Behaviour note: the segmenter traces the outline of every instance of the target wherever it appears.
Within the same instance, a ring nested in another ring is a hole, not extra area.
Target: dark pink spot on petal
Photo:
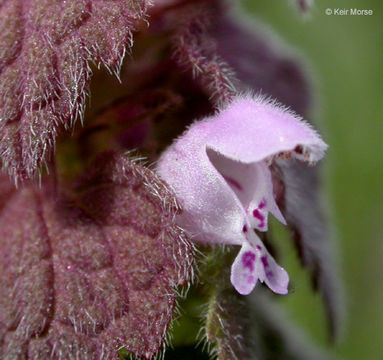
[[[259,250],[262,250],[262,247],[259,245],[258,245],[255,247]]]
[[[262,215],[258,209],[254,209],[253,212],[253,216],[258,219],[262,222],[266,219],[265,218],[263,214]]]
[[[259,220],[260,221],[258,225],[259,228],[264,228],[265,226],[265,217],[258,209],[254,209],[253,212],[253,216]]]
[[[266,276],[269,278],[274,276],[274,275],[272,271],[268,271],[267,273],[266,271]]]
[[[248,226],[244,225],[242,230],[245,234],[248,230],[247,227]]]
[[[269,267],[269,265],[268,260],[266,255],[265,255],[261,257],[261,262],[262,260],[263,265],[265,268]]]
[[[267,204],[267,202],[265,198],[264,197],[258,207],[259,209],[263,209]]]
[[[254,271],[254,263],[256,259],[256,257],[254,253],[250,251],[246,251],[242,256],[242,262],[244,267],[249,269],[250,271]]]
[[[237,190],[242,191],[243,189],[240,183],[236,180],[230,177],[224,176],[223,176],[225,180],[226,180],[228,184],[236,188]]]

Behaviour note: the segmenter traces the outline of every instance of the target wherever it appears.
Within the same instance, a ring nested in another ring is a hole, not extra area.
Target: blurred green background
[[[383,89],[383,0],[316,0],[309,17],[303,17],[292,4],[285,0],[260,1],[246,0],[243,4],[245,10],[264,23],[306,58],[316,81],[317,104],[314,108],[313,117],[330,147],[325,163],[326,174],[324,179],[336,232],[336,241],[340,271],[345,290],[344,294],[346,317],[342,336],[332,349],[340,359],[370,360],[383,359],[383,188]],[[293,252],[290,247],[283,262],[295,284],[295,292],[280,300],[293,319],[308,333],[315,343],[329,348],[326,333],[326,324],[321,300],[311,292],[307,276],[298,266]],[[373,10],[373,16],[329,16],[324,13],[327,8],[356,8]]]

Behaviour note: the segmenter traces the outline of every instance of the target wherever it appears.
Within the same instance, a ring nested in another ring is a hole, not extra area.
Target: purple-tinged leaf
[[[331,242],[331,237],[326,218],[323,212],[319,188],[320,188],[319,169],[315,168],[306,168],[297,162],[293,162],[287,165],[279,162],[279,166],[274,168],[273,177],[284,183],[284,194],[281,202],[282,210],[292,234],[293,239],[303,266],[307,267],[311,274],[314,288],[320,292],[325,302],[328,315],[330,320],[329,325],[331,335],[336,336],[342,315],[342,310],[340,306],[340,285],[338,282],[338,275],[337,268],[334,263],[335,254]]]
[[[307,81],[302,62],[297,56],[288,54],[277,46],[278,42],[261,27],[250,23],[255,21],[239,15],[226,15],[215,19],[214,26],[211,26],[211,35],[215,41],[219,55],[233,70],[245,89],[251,89],[255,92],[259,91],[276,99],[283,104],[290,107],[301,116],[306,117],[311,103],[311,89]]]
[[[37,196],[32,189],[26,188],[16,193],[3,209],[0,221],[0,240],[1,244],[0,279],[0,322],[6,331],[2,335],[0,357],[6,359],[26,358],[28,353],[28,340],[44,332],[50,321],[53,309],[53,268],[50,243],[46,228],[39,208]]]
[[[98,159],[92,170],[78,182],[73,190],[56,196],[46,183],[41,190],[30,186],[19,191],[8,201],[0,219],[0,329],[0,358],[5,359],[118,359],[118,351],[122,347],[135,356],[148,360],[159,351],[171,320],[176,298],[174,287],[185,283],[190,277],[193,258],[192,249],[182,232],[174,223],[174,216],[179,210],[174,198],[152,172],[121,156],[107,154]]]
[[[118,75],[122,60],[127,49],[132,46],[132,32],[143,20],[146,10],[146,0],[137,0],[130,2],[125,0],[109,1],[79,0],[68,0],[63,2],[58,0],[34,0],[30,1],[10,0],[0,5],[0,159],[4,170],[8,172],[15,181],[33,178],[40,170],[40,166],[51,158],[54,148],[56,135],[61,127],[68,128],[72,127],[76,119],[83,116],[87,89],[91,73],[88,62],[92,61],[99,65],[103,64],[108,69]]]
[[[177,15],[180,23],[178,28],[174,37],[174,58],[181,67],[192,71],[194,77],[200,82],[214,102],[218,105],[224,105],[231,101],[235,93],[235,88],[233,83],[236,79],[232,71],[222,58],[219,57],[215,50],[216,46],[214,40],[209,34],[209,26],[212,22],[212,18],[220,15],[214,7],[204,4],[193,4],[184,8],[182,13]]]
[[[137,90],[138,93],[130,97],[125,97],[98,114],[93,120],[91,124],[78,133],[79,140],[73,139],[81,145],[81,150],[84,157],[92,157],[93,154],[101,152],[102,149],[115,149],[123,152],[129,150],[139,149],[140,154],[145,156],[151,160],[156,160],[159,150],[159,146],[164,147],[161,140],[160,136],[171,137],[174,133],[175,111],[183,107],[183,98],[176,93],[170,90],[160,88],[153,90]],[[162,123],[171,116],[173,128],[170,129]],[[167,129],[161,133],[156,128]]]
[[[15,188],[13,184],[9,181],[9,179],[7,175],[0,172],[0,214],[7,202],[15,192]]]

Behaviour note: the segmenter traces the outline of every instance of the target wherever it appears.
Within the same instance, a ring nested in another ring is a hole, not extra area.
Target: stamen
[[[224,178],[227,182],[229,184],[236,188],[237,190],[242,191],[243,191],[243,189],[240,183],[236,180],[232,178],[227,176],[223,176]]]
[[[295,152],[300,155],[304,154],[303,153],[303,147],[300,145],[299,145],[294,148],[294,152]]]

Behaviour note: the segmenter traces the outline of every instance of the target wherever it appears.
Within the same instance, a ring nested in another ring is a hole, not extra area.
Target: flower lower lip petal
[[[254,246],[252,243],[244,242],[237,256],[232,265],[231,272],[231,282],[238,292],[243,295],[248,295],[254,288],[258,280],[265,283],[272,291],[278,294],[287,294],[289,279],[287,272],[277,264],[273,257],[267,251],[258,237],[255,234],[252,242],[258,244]]]
[[[244,243],[233,264],[231,270],[231,281],[233,285],[238,292],[243,295],[247,295],[251,293],[255,286],[258,280],[259,257],[257,253],[251,245],[247,243]]]
[[[283,295],[288,293],[288,289],[289,277],[287,273],[283,268],[279,266],[270,254],[266,253],[261,256],[261,261],[263,265],[264,269],[264,275],[265,273],[264,281],[269,288],[275,293]]]

